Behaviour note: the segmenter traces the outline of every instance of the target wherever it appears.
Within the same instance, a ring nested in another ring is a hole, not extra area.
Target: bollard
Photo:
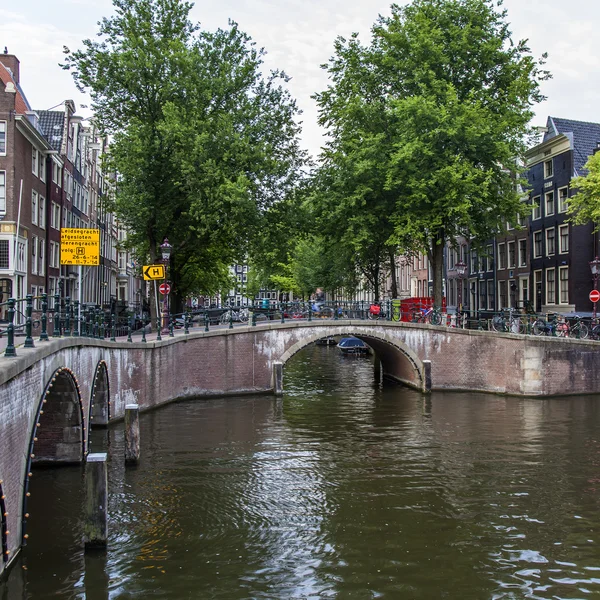
[[[273,362],[273,377],[274,391],[275,395],[283,395],[283,364],[280,362]]]
[[[7,303],[8,303],[7,315],[8,319],[7,334],[7,344],[4,355],[6,357],[17,357],[16,350],[14,344],[14,326],[15,306],[16,300],[13,298],[9,298]]]
[[[65,299],[65,312],[64,327],[66,336],[71,336],[71,309],[70,298],[68,295]]]
[[[157,335],[156,340],[158,341],[162,341],[161,330],[161,325],[162,327],[160,315],[158,318],[157,316]]]
[[[140,440],[139,417],[139,405],[135,404],[129,404],[125,406],[125,464],[131,464],[139,462],[140,452]]]
[[[233,310],[231,306],[229,309],[229,329],[233,329]]]
[[[84,544],[86,549],[93,548],[106,547],[108,523],[107,512],[108,493],[107,474],[107,453],[92,453],[87,456],[85,471],[86,489],[84,512]]]
[[[41,307],[42,305],[41,328],[40,341],[48,341],[49,337],[47,331],[47,313],[48,307],[47,294],[43,293],[41,296],[42,300]]]
[[[127,333],[127,340],[128,342],[132,342],[132,323],[133,317],[130,316],[128,320]]]
[[[280,303],[281,321],[282,324],[285,323],[285,313],[284,304],[282,303]]]
[[[144,343],[146,343],[147,342],[146,337],[146,324],[142,322],[143,325],[142,330],[142,337],[141,341]]]
[[[33,301],[33,297],[30,293],[26,297],[26,320],[25,327],[26,335],[24,344],[24,348],[35,348],[34,341],[32,335],[32,319]]]
[[[423,360],[423,373],[424,377],[423,386],[423,392],[427,393],[431,392],[432,385],[431,372],[431,360]]]
[[[308,311],[308,321],[311,322],[312,320],[312,305],[310,301],[309,300]]]
[[[209,331],[209,320],[208,313],[205,309],[204,318],[204,322],[205,324],[204,331],[207,332]]]
[[[56,293],[54,296],[54,312],[53,333],[53,337],[60,337],[61,334],[60,329],[60,322],[61,324],[60,315],[60,294]]]
[[[189,314],[190,313],[186,312],[184,314],[184,332],[186,335],[189,334],[189,327],[190,321]]]
[[[169,315],[169,324],[168,329],[169,333],[169,337],[174,337],[174,322],[173,315]]]
[[[116,341],[116,317],[114,313],[112,313],[111,316],[111,336],[110,340],[112,341]]]

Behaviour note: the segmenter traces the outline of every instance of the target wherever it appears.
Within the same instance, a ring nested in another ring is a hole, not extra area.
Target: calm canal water
[[[122,424],[93,435],[93,451],[109,450],[110,536],[108,553],[84,556],[81,546],[82,471],[77,467],[35,471],[31,487],[29,544],[0,588],[0,600],[43,599],[318,599],[418,599],[583,598],[600,597],[600,397],[529,400],[474,394],[433,394],[430,398],[398,386],[376,383],[372,360],[340,357],[335,348],[312,347],[298,354],[285,368],[285,397],[261,396],[189,401],[172,404],[141,417],[142,459],[138,468],[124,469]]]

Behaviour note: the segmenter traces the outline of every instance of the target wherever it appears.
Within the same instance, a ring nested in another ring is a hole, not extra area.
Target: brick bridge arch
[[[383,331],[373,330],[366,332],[364,327],[349,326],[332,327],[328,335],[339,337],[353,336],[359,338],[372,347],[382,364],[384,375],[407,385],[420,389],[426,389],[426,374],[424,362],[420,358],[408,345],[398,338],[392,338]],[[282,355],[280,361],[284,367],[290,358],[302,349],[324,337],[321,332],[311,332],[290,346]]]

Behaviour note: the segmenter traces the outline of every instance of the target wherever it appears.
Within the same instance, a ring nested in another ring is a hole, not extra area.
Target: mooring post
[[[274,362],[273,367],[274,391],[275,395],[283,395],[283,363],[279,362]]]
[[[424,376],[423,387],[423,391],[427,393],[431,391],[432,386],[431,371],[431,360],[423,360],[423,370]]]
[[[106,547],[108,523],[107,512],[108,493],[107,472],[107,453],[92,453],[87,456],[85,471],[86,487],[86,494],[84,512],[84,544],[86,549]]]
[[[140,454],[140,441],[139,418],[139,404],[129,404],[125,406],[125,462],[130,464],[138,462]]]

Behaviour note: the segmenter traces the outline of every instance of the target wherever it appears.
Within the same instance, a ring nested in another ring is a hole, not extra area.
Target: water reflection
[[[139,467],[125,469],[122,426],[93,434],[92,449],[109,451],[110,535],[108,553],[84,556],[81,547],[81,469],[36,470],[32,483],[30,543],[0,589],[0,599],[77,598],[267,598],[579,598],[600,595],[600,555],[597,534],[600,523],[600,450],[598,398],[524,400],[477,394],[436,393],[430,396],[380,382],[369,359],[342,358],[334,348],[309,347],[285,366],[285,397],[262,396],[191,401],[170,405],[141,417],[142,459]]]

